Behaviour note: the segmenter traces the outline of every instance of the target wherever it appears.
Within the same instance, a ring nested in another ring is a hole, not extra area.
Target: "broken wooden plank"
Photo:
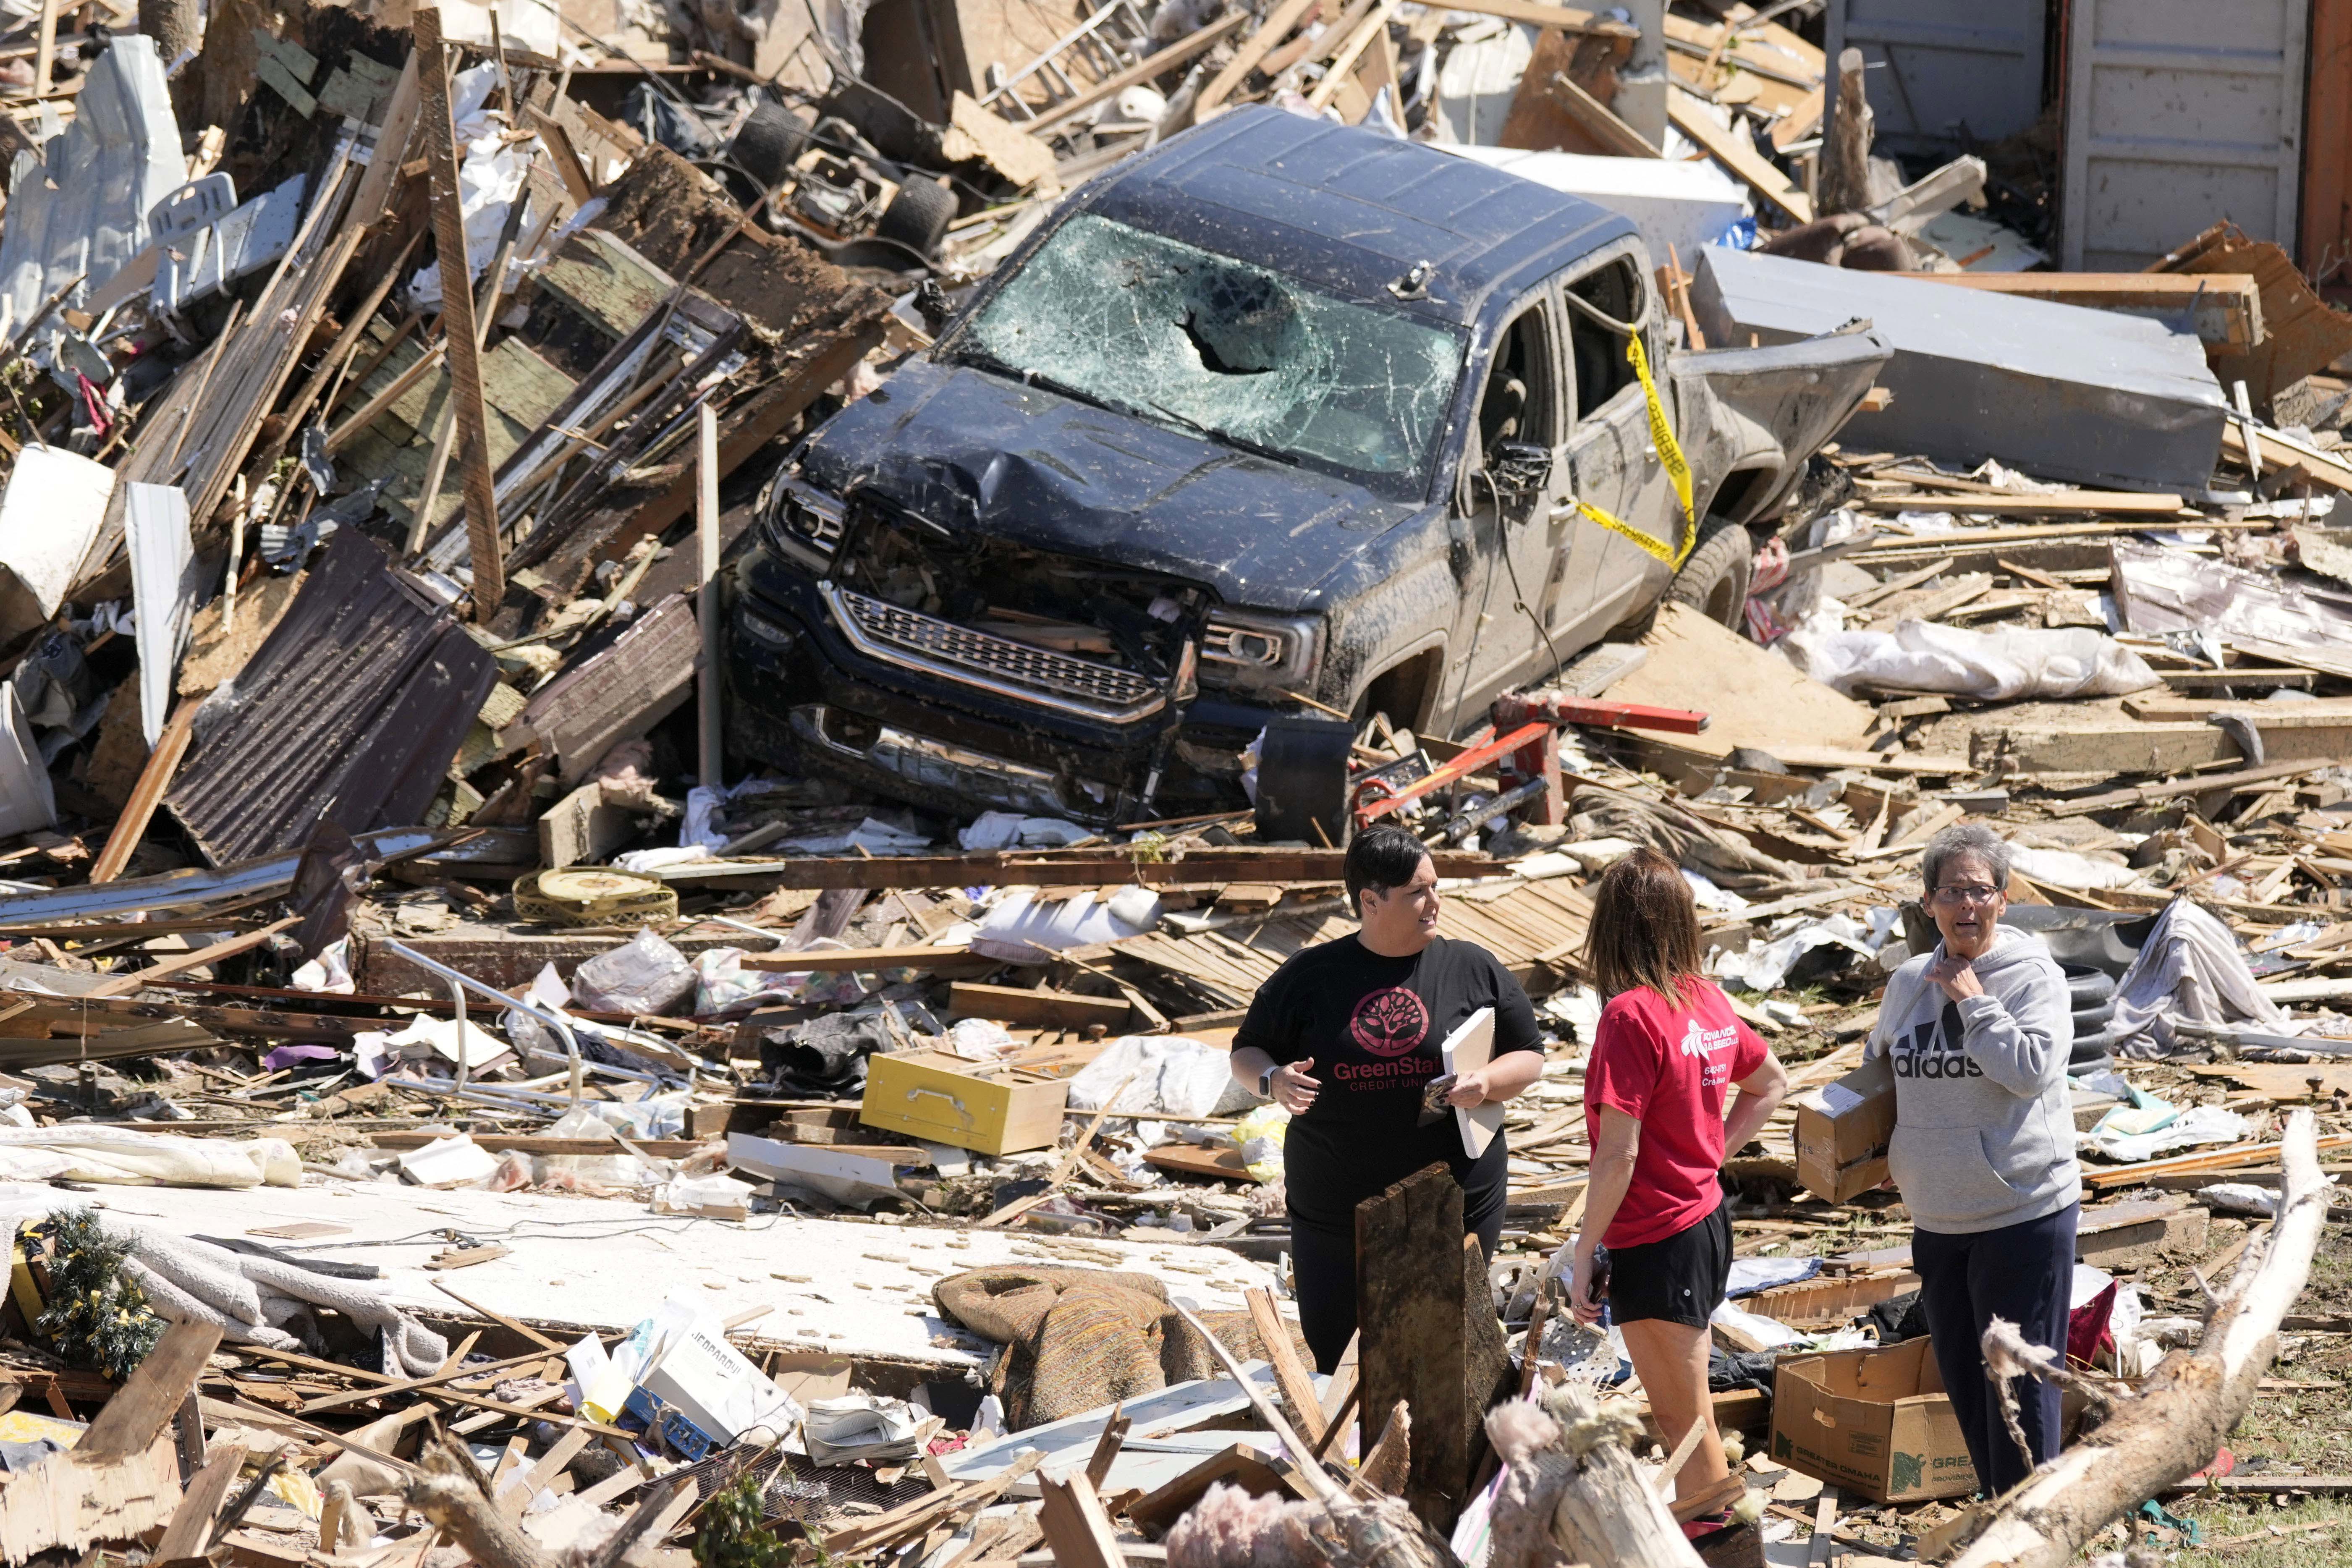
[[[950,988],[951,1016],[985,1018],[1024,1026],[1082,1028],[1096,1023],[1114,1029],[1125,1026],[1131,1007],[1124,997],[1105,998],[1043,989],[1034,990],[958,981]]]
[[[503,547],[499,530],[478,345],[479,342],[467,258],[466,234],[459,205],[459,162],[450,106],[447,65],[438,9],[426,5],[415,9],[412,25],[421,65],[422,114],[431,153],[431,209],[442,280],[442,315],[458,436],[468,533],[474,619],[486,624],[496,613],[504,595]],[[428,515],[434,499],[427,495],[419,503]]]
[[[1360,1432],[1368,1438],[1386,1429],[1392,1413],[1405,1405],[1412,1411],[1409,1466],[1399,1495],[1434,1528],[1446,1528],[1467,1501],[1485,1447],[1483,1415],[1496,1400],[1507,1396],[1511,1368],[1475,1237],[1465,1236],[1462,1190],[1444,1165],[1432,1165],[1360,1205],[1356,1212],[1357,1300],[1360,1335]]]
[[[89,877],[92,885],[115,880],[128,865],[191,742],[195,712],[202,703],[194,698],[183,699],[158,741]]]
[[[1703,100],[1678,85],[1669,85],[1669,117],[1675,126],[1787,217],[1799,224],[1810,223],[1814,216],[1810,198],[1757,151],[1741,133],[1727,130],[1715,122]]]

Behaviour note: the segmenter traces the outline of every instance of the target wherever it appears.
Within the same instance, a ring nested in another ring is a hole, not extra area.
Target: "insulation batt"
[[[1199,1502],[1171,1529],[1165,1542],[1169,1568],[1323,1568],[1324,1555],[1312,1545],[1306,1523],[1321,1512],[1313,1504],[1290,1502],[1276,1495],[1254,1497],[1238,1487],[1220,1482],[1210,1487]]]

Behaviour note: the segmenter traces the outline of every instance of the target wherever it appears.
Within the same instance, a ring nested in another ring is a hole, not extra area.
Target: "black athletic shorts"
[[[1733,1254],[1733,1239],[1727,1203],[1719,1205],[1707,1217],[1684,1230],[1655,1242],[1622,1248],[1612,1248],[1608,1297],[1613,1321],[1618,1323],[1648,1320],[1662,1320],[1704,1329],[1725,1296]]]

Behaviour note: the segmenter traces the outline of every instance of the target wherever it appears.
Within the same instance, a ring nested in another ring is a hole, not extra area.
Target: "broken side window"
[[[1625,335],[1609,330],[1572,307],[1569,311],[1571,356],[1574,363],[1579,417],[1587,416],[1602,406],[1637,379],[1627,355]],[[1568,285],[1569,290],[1615,321],[1638,321],[1644,306],[1640,279],[1630,258],[1620,258]]]
[[[1089,213],[1065,223],[975,318],[959,348],[962,357],[1113,409],[1187,427],[1237,447],[1358,478],[1390,496],[1423,493],[1465,357],[1461,334],[1403,311],[1344,302],[1279,274]]]
[[[1491,457],[1501,441],[1519,441],[1549,447],[1555,444],[1551,365],[1545,310],[1539,305],[1522,312],[1502,334],[1480,399],[1479,416],[1482,450]]]

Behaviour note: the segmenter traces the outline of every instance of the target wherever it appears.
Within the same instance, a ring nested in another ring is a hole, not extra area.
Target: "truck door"
[[[1654,320],[1645,255],[1630,238],[1611,247],[1612,253],[1565,278],[1563,300],[1574,400],[1573,426],[1566,445],[1568,492],[1555,507],[1556,520],[1568,525],[1567,545],[1546,593],[1546,617],[1556,637],[1580,647],[1598,640],[1646,608],[1671,579],[1672,567],[1639,542],[1594,521],[1575,503],[1581,500],[1641,531],[1671,552],[1684,544],[1686,526],[1661,455],[1652,437],[1647,399],[1626,351],[1626,333],[1595,319],[1641,323],[1645,353],[1662,398],[1670,395],[1661,371],[1663,337]]]
[[[1463,728],[1478,723],[1495,694],[1549,677],[1554,667],[1546,628],[1538,626],[1541,596],[1568,542],[1570,524],[1559,511],[1570,487],[1563,457],[1568,409],[1562,392],[1561,333],[1557,301],[1548,287],[1524,300],[1498,337],[1486,370],[1465,457],[1465,493],[1455,521],[1455,549],[1465,553],[1462,604],[1450,641],[1454,655],[1441,699]]]

